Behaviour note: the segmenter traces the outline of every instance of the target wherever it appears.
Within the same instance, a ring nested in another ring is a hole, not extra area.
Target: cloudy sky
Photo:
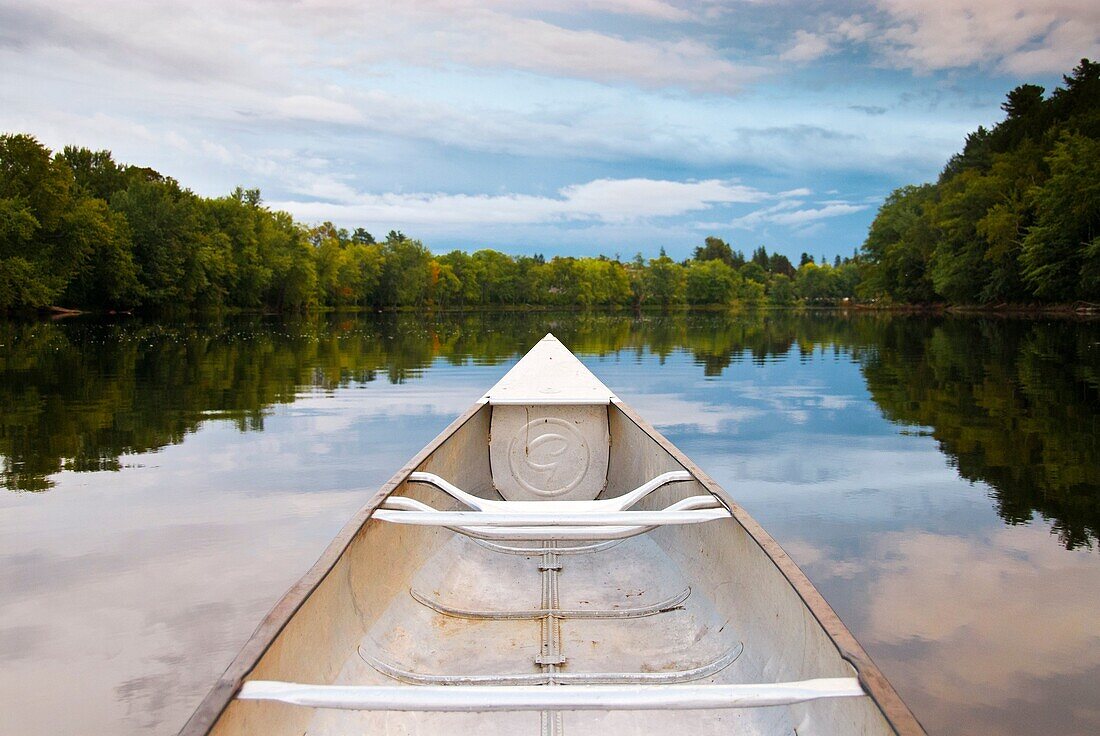
[[[327,220],[381,234],[394,227],[425,241],[434,251],[488,245],[510,252],[655,254],[661,245],[678,258],[711,233],[747,250],[761,244],[784,253],[848,254],[861,242],[877,205],[893,187],[933,178],[970,129],[999,120],[1004,91],[1026,80],[1052,87],[1082,56],[1100,57],[1100,3],[1090,0],[886,0],[815,2],[632,0],[437,0],[160,0],[0,0],[0,131],[31,132],[51,148],[71,143],[112,150],[121,161],[153,166],[203,195],[220,195],[239,185],[261,187],[266,202],[311,223]]]

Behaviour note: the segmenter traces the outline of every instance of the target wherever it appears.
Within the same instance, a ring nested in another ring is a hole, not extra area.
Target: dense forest
[[[863,248],[863,296],[901,303],[930,303],[977,304],[1100,301],[1100,64],[1085,59],[1047,98],[1043,87],[1026,83],[1010,91],[1002,107],[1006,118],[991,129],[980,127],[967,137],[963,151],[950,159],[936,183],[904,187],[892,193],[878,212]]]
[[[640,317],[602,312],[531,314],[517,312],[358,315],[318,314],[278,316],[236,315],[205,321],[129,318],[106,322],[88,319],[0,321],[0,490],[46,491],[58,471],[118,470],[130,456],[177,443],[209,421],[234,421],[242,431],[261,429],[273,406],[293,401],[303,386],[327,390],[375,381],[405,382],[436,362],[494,364],[511,361],[550,329],[580,354],[688,353],[702,375],[719,376],[738,363],[770,361],[790,355],[809,360],[817,351],[858,362],[872,398],[889,420],[929,431],[963,478],[987,484],[1002,517],[1009,523],[1024,523],[1038,513],[1051,520],[1066,547],[1093,545],[1100,534],[1100,501],[1095,482],[1100,473],[1094,440],[1100,427],[1100,366],[1097,325],[1068,321],[896,317],[888,313],[855,314],[831,311],[802,315],[787,311],[746,310],[734,318],[711,312],[649,313]]]
[[[817,263],[807,254],[796,268],[786,257],[758,248],[749,258],[718,238],[708,238],[691,259],[679,263],[664,255],[649,259],[512,256],[490,249],[434,255],[421,243],[393,230],[380,243],[365,229],[346,230],[327,223],[310,228],[264,206],[257,190],[238,189],[224,198],[202,198],[152,169],[116,164],[110,152],[68,147],[54,154],[29,135],[0,135],[0,310],[54,307],[87,309],[266,309],[288,311],[314,307],[457,307],[541,305],[564,306],[642,306],[756,304],[766,301],[787,306],[798,300],[830,302],[854,296],[859,272],[853,259]]]

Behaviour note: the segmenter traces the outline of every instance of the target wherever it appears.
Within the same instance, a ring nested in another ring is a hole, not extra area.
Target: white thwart
[[[731,517],[729,511],[723,508],[706,508],[691,510],[600,512],[562,514],[532,513],[504,513],[388,510],[383,508],[372,515],[376,519],[396,523],[431,526],[540,527],[575,526],[621,526],[625,525],[654,526],[692,524]]]
[[[246,700],[272,700],[306,707],[360,710],[475,712],[545,710],[660,710],[744,708],[789,705],[825,698],[865,696],[857,678],[822,678],[793,682],[766,684],[675,685],[664,686],[594,685],[579,687],[513,686],[376,686],[314,685],[269,681],[250,681],[245,683],[237,697]]]
[[[425,483],[434,486],[471,508],[482,512],[505,513],[530,512],[545,514],[580,513],[625,511],[656,490],[667,484],[694,480],[688,471],[674,471],[661,474],[631,492],[610,499],[583,501],[497,501],[472,495],[435,474],[415,471],[409,475],[409,482]]]

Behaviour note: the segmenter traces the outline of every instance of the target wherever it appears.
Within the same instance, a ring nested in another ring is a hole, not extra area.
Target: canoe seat
[[[685,471],[674,471],[660,475],[626,494],[612,499],[573,501],[495,501],[474,496],[432,473],[412,472],[407,481],[433,486],[468,507],[472,511],[442,511],[410,498],[395,495],[387,498],[372,518],[394,523],[446,527],[476,539],[521,541],[540,540],[601,540],[620,539],[647,532],[659,526],[678,524],[691,524],[731,517],[729,512],[714,495],[702,495],[685,498],[661,510],[651,511],[634,511],[628,510],[656,490],[670,483],[692,481],[694,476]]]

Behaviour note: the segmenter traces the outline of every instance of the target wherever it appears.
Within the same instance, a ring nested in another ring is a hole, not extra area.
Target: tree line
[[[0,135],[0,310],[59,307],[101,310],[143,308],[157,310],[240,308],[291,311],[320,306],[373,308],[518,306],[623,307],[828,302],[854,297],[859,280],[857,260],[836,258],[832,264],[804,254],[797,268],[784,256],[759,248],[749,258],[718,238],[707,238],[691,258],[677,263],[662,251],[657,258],[636,258],[512,256],[490,249],[433,254],[420,242],[393,230],[380,242],[362,227],[350,231],[328,223],[309,227],[264,206],[258,190],[238,188],[226,197],[203,198],[151,168],[118,164],[109,152],[69,146],[54,154],[29,134]]]
[[[943,302],[969,304],[1100,301],[1100,64],[1084,59],[1048,97],[1041,85],[1023,84],[1010,91],[1002,106],[1006,118],[990,129],[981,126],[967,137],[963,151],[950,159],[935,183],[902,187],[891,194],[878,212],[861,252],[865,263],[861,293],[868,297],[903,303]]]

